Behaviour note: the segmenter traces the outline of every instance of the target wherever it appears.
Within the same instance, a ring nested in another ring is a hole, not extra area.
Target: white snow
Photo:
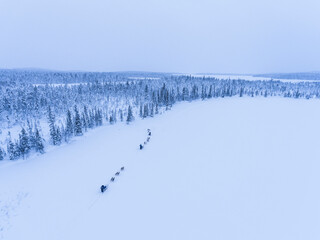
[[[192,239],[269,240],[320,239],[320,195],[319,191],[320,149],[320,100],[266,98],[229,98],[178,104],[172,110],[160,116],[135,122],[130,125],[119,124],[97,128],[69,144],[53,149],[45,154],[24,160],[0,162],[0,239],[11,240],[30,239],[34,240],[89,239],[131,239],[148,240]],[[152,130],[151,142],[141,152],[137,146],[147,138],[147,127]],[[124,169],[114,183],[109,183],[110,179],[124,165]],[[100,184],[109,184],[109,189],[103,195],[99,191]]]

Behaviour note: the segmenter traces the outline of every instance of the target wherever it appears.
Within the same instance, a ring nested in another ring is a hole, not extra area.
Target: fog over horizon
[[[44,1],[38,0],[0,0],[0,69],[34,68],[67,71],[94,71],[103,72],[126,71],[170,72],[183,73],[225,73],[246,74],[320,71],[320,13],[320,2],[315,0],[296,1],[282,0],[263,0],[259,1],[247,0],[240,1],[234,0],[213,1],[207,0],[137,0],[133,1],[125,0],[67,0]]]

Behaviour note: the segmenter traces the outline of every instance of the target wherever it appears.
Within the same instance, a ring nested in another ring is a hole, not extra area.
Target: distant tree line
[[[306,80],[320,80],[320,72],[304,72],[300,73],[283,73],[265,74],[261,74],[253,75],[256,77],[265,77],[275,79],[287,79]]]

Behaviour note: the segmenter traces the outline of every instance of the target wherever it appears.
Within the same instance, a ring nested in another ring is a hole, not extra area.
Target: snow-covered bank
[[[31,159],[0,165],[0,237],[7,240],[30,239],[34,240],[83,239],[245,239],[318,239],[320,235],[320,196],[318,189],[320,164],[317,157],[320,153],[319,100],[303,100],[272,98],[221,98],[208,101],[177,104],[173,110],[155,118],[150,118],[135,122],[130,125],[120,124],[95,129],[68,145],[63,146]],[[126,168],[104,194],[99,193],[99,186],[106,183],[122,165]],[[145,140],[147,127],[152,129],[151,140],[143,151],[138,150],[138,145]]]

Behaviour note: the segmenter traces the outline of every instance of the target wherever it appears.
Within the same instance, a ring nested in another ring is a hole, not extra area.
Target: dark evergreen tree
[[[7,145],[7,152],[10,160],[15,160],[16,152],[15,154],[16,148],[15,150],[15,145],[10,138]]]
[[[48,108],[48,119],[50,130],[50,138],[51,142],[53,145],[57,145],[59,144],[57,140],[59,138],[56,136],[57,132],[55,124],[55,116],[52,111],[50,105]]]
[[[121,108],[119,111],[120,119],[120,121],[123,122],[123,112]]]
[[[27,134],[27,133],[24,128],[22,128],[21,133],[19,135],[19,148],[20,154],[24,159],[25,157],[30,151],[31,146],[30,148],[29,138]]]
[[[60,127],[57,126],[56,128],[55,139],[56,145],[60,145],[62,141],[62,132],[60,128]]]
[[[143,118],[143,107],[141,103],[140,105],[139,114],[140,118]]]
[[[89,128],[93,128],[95,123],[95,120],[93,111],[90,111],[89,116],[89,122],[88,126]]]
[[[0,147],[0,161],[4,160],[5,155],[5,151]]]
[[[28,132],[28,136],[30,149],[34,149],[35,147],[35,133],[33,129],[32,125],[29,120],[28,122],[27,120]],[[36,129],[36,124],[35,127]]]
[[[154,117],[154,104],[153,103],[151,104],[150,115],[152,117]]]
[[[115,122],[114,116],[113,113],[111,113],[109,118],[109,122],[110,124],[114,124]]]
[[[126,122],[129,123],[133,121],[134,119],[134,118],[131,105],[129,105],[128,110],[127,118]]]
[[[213,97],[212,94],[212,85],[210,85],[208,96],[208,98],[212,98]]]
[[[35,141],[34,146],[35,146],[34,148],[36,152],[44,153],[44,140],[41,136],[39,131],[37,127],[35,129]]]
[[[74,109],[75,113],[74,122],[74,132],[75,136],[81,136],[83,134],[82,129],[82,125],[80,115],[77,107],[75,104]]]
[[[98,126],[102,126],[103,122],[102,110],[98,109],[97,112]],[[116,118],[114,115],[114,120],[116,123]]]
[[[189,91],[187,87],[183,87],[182,94],[182,101],[186,101],[189,100]]]
[[[21,155],[20,149],[20,145],[18,141],[16,140],[14,144],[14,149],[13,153],[14,155],[14,159],[18,159]]]
[[[145,118],[149,116],[148,104],[145,104],[144,107],[143,114],[143,118]]]
[[[149,94],[148,85],[145,86],[144,95],[144,100],[147,101],[149,97]]]
[[[239,96],[242,97],[243,97],[243,88],[241,86]]]
[[[86,104],[84,107],[84,115],[86,123],[88,128],[90,128],[90,126],[88,125],[90,125],[89,121],[90,123],[88,110]]]
[[[74,132],[75,127],[74,126],[72,119],[72,115],[70,110],[68,110],[67,113],[66,125],[65,132],[65,136],[67,140],[71,138]]]
[[[83,113],[82,112],[81,120],[84,131],[87,132],[88,128],[88,124],[86,120],[85,114]]]

